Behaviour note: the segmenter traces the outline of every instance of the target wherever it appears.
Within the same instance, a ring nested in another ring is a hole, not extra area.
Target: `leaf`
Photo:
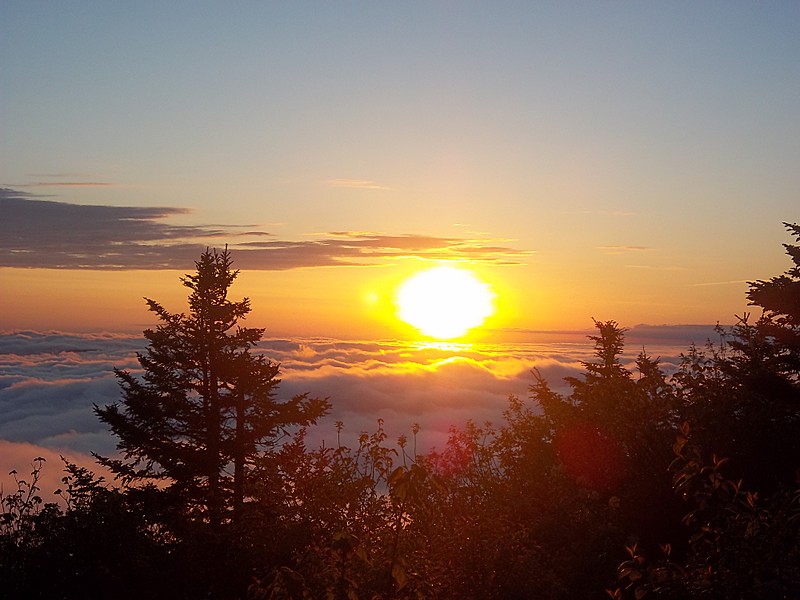
[[[365,563],[369,563],[369,560],[366,549],[360,545],[356,547],[354,554]]]
[[[387,482],[391,486],[396,485],[402,481],[405,477],[406,471],[406,467],[400,466],[395,469],[389,476]]]
[[[405,586],[407,582],[407,578],[405,568],[399,563],[395,563],[392,568],[392,576],[395,581],[397,585],[397,591],[401,590]]]
[[[387,482],[394,496],[402,502],[406,499],[408,493],[409,481],[409,472],[402,466],[395,469],[390,475]]]

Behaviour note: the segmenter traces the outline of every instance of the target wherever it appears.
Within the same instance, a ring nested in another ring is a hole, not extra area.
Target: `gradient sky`
[[[230,245],[242,274],[233,295],[252,297],[252,323],[282,335],[324,335],[350,339],[411,335],[390,316],[391,295],[402,278],[437,259],[467,260],[497,290],[499,313],[487,326],[499,332],[591,327],[591,318],[615,319],[626,325],[730,322],[746,308],[746,281],[778,275],[790,265],[779,244],[790,241],[780,222],[798,220],[800,186],[800,3],[794,2],[91,2],[2,1],[0,17],[0,328],[136,331],[149,323],[141,296],[153,297],[180,311],[186,293],[177,281],[204,247]]]

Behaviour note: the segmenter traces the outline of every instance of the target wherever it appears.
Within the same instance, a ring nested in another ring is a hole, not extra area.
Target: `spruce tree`
[[[328,410],[328,402],[301,395],[280,403],[274,397],[280,366],[251,350],[261,340],[264,330],[238,326],[251,310],[248,298],[232,302],[227,294],[238,273],[233,267],[228,247],[221,253],[207,249],[196,263],[196,272],[180,279],[189,290],[188,313],[171,313],[155,300],[144,299],[161,323],[143,333],[149,344],[145,352],[137,355],[143,373],[115,370],[121,389],[122,401],[94,409],[96,414],[116,434],[121,458],[96,457],[125,483],[158,482],[179,497],[186,512],[216,526],[239,515],[246,496],[247,475],[257,457],[270,449],[286,428],[311,424]]]
[[[765,312],[757,324],[760,331],[774,342],[779,352],[779,368],[796,383],[800,377],[800,245],[784,244],[785,251],[794,264],[783,274],[772,278],[767,281],[761,280],[749,283],[750,289],[747,296],[751,304],[762,307]],[[784,223],[785,227],[794,237],[800,243],[800,226],[796,224]]]

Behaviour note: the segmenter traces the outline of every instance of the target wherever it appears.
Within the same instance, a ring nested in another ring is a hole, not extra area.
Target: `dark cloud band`
[[[206,247],[229,245],[235,252],[236,266],[243,269],[264,270],[283,270],[307,267],[373,265],[384,259],[412,256],[433,259],[464,259],[501,264],[516,264],[527,253],[510,247],[487,244],[485,240],[412,235],[336,232],[316,240],[286,241],[263,238],[272,236],[267,232],[254,230],[243,231],[238,226],[203,226],[169,225],[163,220],[188,210],[171,207],[131,207],[80,205],[44,199],[12,189],[0,187],[0,267],[114,270],[137,269],[186,269]]]

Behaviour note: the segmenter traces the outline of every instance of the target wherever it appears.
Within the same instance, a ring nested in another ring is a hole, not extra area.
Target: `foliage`
[[[708,343],[704,351],[693,347],[683,357],[680,370],[674,378],[681,400],[683,418],[692,423],[698,443],[729,459],[739,475],[762,494],[774,493],[793,480],[800,455],[800,386],[787,374],[775,369],[772,359],[778,351],[774,340],[765,336],[758,325],[750,325],[746,314],[730,334],[721,330],[719,344]]]
[[[276,569],[259,581],[257,597],[304,598],[428,598],[427,582],[413,567],[413,553],[417,543],[411,528],[411,509],[428,500],[422,492],[429,475],[405,453],[405,438],[398,441],[404,464],[396,465],[400,457],[397,448],[388,446],[383,424],[380,420],[376,432],[360,434],[356,449],[339,444],[334,448],[306,449],[304,432],[299,433],[291,444],[286,444],[275,458],[284,484],[282,495],[287,500],[285,518],[291,525],[292,538],[303,541],[297,547],[293,568]],[[339,432],[344,424],[338,423]]]
[[[142,374],[116,370],[122,392],[122,402],[94,408],[97,415],[119,439],[120,458],[97,458],[127,486],[154,481],[159,487],[150,489],[160,508],[160,527],[178,541],[173,550],[193,582],[205,582],[218,598],[237,594],[244,589],[257,560],[250,558],[256,550],[267,550],[252,534],[274,525],[281,512],[262,507],[265,486],[270,493],[282,483],[263,476],[264,457],[276,451],[290,431],[313,423],[329,409],[327,401],[299,395],[282,402],[275,398],[280,367],[253,350],[264,330],[239,326],[250,311],[249,300],[231,301],[228,292],[237,275],[227,248],[222,252],[206,250],[196,263],[196,272],[181,279],[189,291],[189,313],[172,313],[154,300],[147,299],[148,308],[158,317],[160,325],[143,333],[149,344],[145,353],[138,356]],[[269,552],[263,557],[278,561],[281,552]],[[258,528],[252,526],[255,517],[260,519]]]
[[[677,599],[684,598],[711,597],[723,599],[754,598],[787,598],[800,596],[800,491],[779,493],[765,500],[759,498],[758,493],[747,490],[741,480],[735,481],[724,476],[728,460],[712,456],[710,460],[704,459],[702,449],[692,442],[688,423],[684,423],[674,446],[673,485],[676,493],[692,505],[691,510],[682,518],[688,533],[689,551],[684,559],[674,560],[670,543],[662,545],[659,559],[648,560],[645,553],[635,545],[627,549],[631,556],[618,567],[618,576],[624,587],[609,592],[612,597],[620,599],[629,595],[637,600],[644,597]]]
[[[3,582],[3,597],[13,599],[43,598],[133,598],[150,597],[152,588],[160,586],[166,596],[179,597],[182,582],[172,580],[170,574],[175,563],[170,553],[171,544],[162,538],[153,526],[152,515],[138,494],[126,494],[111,488],[85,468],[65,461],[64,489],[55,491],[62,499],[62,504],[44,503],[35,494],[44,463],[44,459],[36,458],[30,483],[20,479],[17,492],[5,498],[0,540],[0,578]]]
[[[41,513],[43,502],[40,493],[39,481],[45,459],[41,457],[36,457],[31,464],[30,481],[19,478],[16,470],[12,470],[9,474],[14,478],[16,489],[6,495],[0,488],[0,526],[2,533],[2,541],[6,550],[10,547],[26,547],[30,542],[30,538],[34,535],[33,526],[34,520]]]

